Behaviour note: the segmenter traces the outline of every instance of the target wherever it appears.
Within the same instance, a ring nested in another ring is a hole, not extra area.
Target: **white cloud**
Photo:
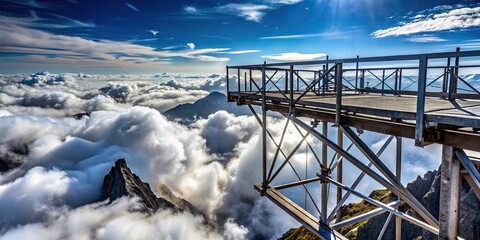
[[[192,50],[195,49],[195,44],[193,43],[187,43],[187,47]]]
[[[281,61],[305,61],[312,60],[324,57],[327,55],[323,53],[318,53],[306,54],[294,52],[285,52],[287,53],[283,53],[274,55],[270,55],[262,56],[262,58]]]
[[[129,8],[137,12],[141,12],[140,11],[138,8],[131,4],[127,2],[125,2],[125,5]]]
[[[159,32],[160,31],[153,30],[149,30],[147,31],[151,33],[156,37]]]
[[[420,43],[429,42],[443,42],[447,41],[446,39],[431,35],[425,35],[421,36],[414,36],[407,38],[407,41],[416,42],[422,42]]]
[[[184,51],[163,50],[159,51],[152,47],[145,46],[131,43],[106,40],[91,40],[78,37],[51,34],[47,32],[10,24],[5,24],[0,26],[0,52],[7,53],[29,53],[32,55],[24,56],[10,56],[10,58],[46,63],[53,63],[65,65],[71,65],[77,68],[80,66],[100,66],[123,67],[141,67],[145,68],[163,65],[170,62],[168,59],[176,57],[194,59],[201,61],[227,61],[230,59],[224,58],[218,58],[207,55],[208,54],[229,50],[229,48],[219,48],[199,49]],[[45,54],[54,54],[56,57],[49,57]],[[55,45],[55,50],[50,47]]]
[[[330,39],[344,39],[351,38],[351,35],[355,33],[355,31],[329,31],[331,32],[327,32],[308,34],[301,34],[285,35],[269,36],[257,38],[262,40],[283,39],[298,39],[305,38],[322,37]]]
[[[216,11],[223,12],[229,12],[237,15],[246,19],[247,20],[251,21],[260,22],[265,14],[265,10],[268,10],[272,8],[266,5],[262,5],[247,3],[241,4],[235,3],[231,3],[226,5],[218,7]]]
[[[238,50],[240,51],[235,51],[225,52],[223,53],[232,54],[242,54],[251,53],[262,52],[259,50]]]
[[[197,9],[195,7],[191,6],[187,6],[183,9],[188,13],[192,13],[191,14],[197,13]]]
[[[291,5],[296,4],[305,0],[263,0],[264,3],[271,4],[287,5]]]
[[[371,35],[376,38],[381,38],[391,36],[396,36],[407,35],[426,32],[434,32],[467,28],[480,26],[480,7],[465,7],[463,8],[450,10],[450,11],[427,16],[428,17],[423,17],[419,16],[411,21],[399,26],[375,31]]]

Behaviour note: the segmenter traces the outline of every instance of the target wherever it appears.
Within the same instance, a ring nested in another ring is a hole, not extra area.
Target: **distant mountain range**
[[[174,120],[184,124],[188,124],[193,122],[199,119],[203,119],[208,118],[208,116],[218,111],[223,110],[228,112],[237,116],[244,115],[250,115],[252,114],[249,109],[245,106],[238,106],[234,103],[228,102],[226,97],[227,96],[219,92],[214,91],[205,97],[200,99],[193,103],[188,103],[179,105],[162,113],[170,120]]]

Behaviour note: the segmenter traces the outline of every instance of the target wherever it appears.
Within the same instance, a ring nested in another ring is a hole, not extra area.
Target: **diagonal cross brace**
[[[357,147],[390,182],[394,185],[395,189],[402,193],[402,199],[430,224],[435,227],[438,227],[438,221],[428,211],[402,184],[398,179],[379,158],[360,138],[356,136],[356,135],[350,127],[346,126],[340,126],[341,129],[345,134]],[[397,193],[396,195],[400,197]]]

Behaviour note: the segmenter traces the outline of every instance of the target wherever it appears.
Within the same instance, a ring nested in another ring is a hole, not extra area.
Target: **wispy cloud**
[[[411,18],[409,22],[405,22],[403,25],[385,29],[378,30],[370,34],[375,38],[380,38],[392,36],[397,36],[414,34],[428,32],[434,32],[467,28],[480,26],[480,7],[465,7],[457,9],[451,9],[441,13],[424,15],[417,15]],[[440,9],[450,9],[444,7]]]
[[[291,5],[296,4],[303,1],[304,0],[264,0],[261,2],[263,2],[267,4],[271,4],[275,5],[273,4],[286,5]]]
[[[323,37],[331,39],[345,39],[350,38],[352,34],[357,31],[333,31],[329,32],[316,33],[308,34],[300,34],[286,35],[268,36],[257,38],[262,40],[283,39],[295,39],[306,38]]]
[[[231,3],[226,5],[218,7],[217,10],[221,12],[230,13],[232,13],[244,18],[247,20],[251,21],[260,22],[265,14],[265,12],[264,11],[269,9],[272,8],[266,5],[262,5],[247,3],[245,4]]]
[[[8,2],[16,4],[30,7],[34,8],[43,9],[48,9],[52,7],[52,6],[42,1],[43,2],[41,2],[34,0],[5,0]]]
[[[159,32],[160,31],[152,30],[148,30],[148,32],[152,33],[155,37],[156,37],[156,36]]]
[[[426,43],[431,42],[443,42],[447,41],[446,39],[438,37],[439,36],[429,35],[421,35],[419,36],[413,36],[406,39],[407,41],[414,42]]]
[[[137,66],[142,63],[142,67],[169,64],[172,58],[183,58],[209,62],[221,62],[228,61],[229,58],[210,56],[210,54],[218,53],[228,51],[230,48],[184,49],[175,51],[173,50],[160,50],[150,47],[136,44],[129,42],[123,42],[107,40],[91,40],[79,37],[74,37],[54,34],[39,30],[11,24],[0,25],[0,53],[16,53],[21,55],[13,57],[18,61],[33,62],[42,62],[42,64],[53,63],[78,66],[96,66],[129,67]],[[51,46],[55,46],[54,50]]]
[[[129,8],[137,12],[141,12],[138,8],[131,4],[127,2],[125,2],[125,5]]]
[[[308,54],[293,52],[287,52],[285,53],[270,55],[262,56],[262,58],[263,58],[280,61],[304,61],[313,60],[324,57],[327,55],[324,53],[316,53]]]
[[[221,53],[231,54],[235,54],[233,55],[240,54],[244,54],[251,53],[262,52],[259,50],[240,50],[238,51],[223,52]]]
[[[300,2],[304,0],[260,0],[255,3],[231,3],[212,8],[200,9],[192,6],[188,6],[184,7],[183,11],[191,15],[189,17],[207,16],[208,14],[209,17],[223,15],[232,15],[236,16],[241,17],[248,21],[261,22],[263,18],[267,13],[268,11],[273,10],[286,5],[292,5]]]
[[[89,22],[84,22],[67,17],[60,15],[54,14],[50,15],[55,17],[53,18],[44,18],[39,16],[35,11],[30,11],[30,17],[25,18],[6,16],[0,16],[0,21],[3,24],[8,25],[6,24],[16,25],[33,28],[48,28],[52,29],[71,28],[93,28],[97,26],[93,23]]]

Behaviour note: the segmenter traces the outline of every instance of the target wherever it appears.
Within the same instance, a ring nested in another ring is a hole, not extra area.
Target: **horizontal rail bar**
[[[266,67],[278,66],[301,65],[316,65],[320,64],[341,63],[371,62],[394,61],[419,60],[421,55],[426,55],[427,59],[445,58],[456,57],[469,57],[480,56],[480,50],[475,50],[473,51],[445,52],[438,53],[420,54],[401,55],[391,56],[366,57],[360,58],[329,59],[329,60],[306,61],[292,62],[272,63],[266,64]],[[230,68],[243,68],[260,67],[261,65],[242,65],[238,66],[233,66]]]

